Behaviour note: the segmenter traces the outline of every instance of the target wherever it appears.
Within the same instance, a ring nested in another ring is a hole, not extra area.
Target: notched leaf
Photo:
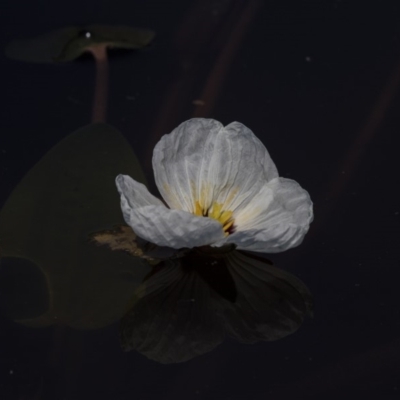
[[[91,124],[78,130],[65,138],[46,154],[26,175],[13,191],[0,212],[0,245],[3,267],[7,261],[10,268],[0,268],[0,279],[3,283],[15,280],[15,290],[0,290],[0,301],[6,304],[7,315],[16,321],[27,326],[43,327],[55,324],[61,324],[80,329],[94,329],[106,326],[120,319],[132,294],[150,270],[150,266],[137,258],[128,257],[121,252],[113,252],[106,248],[97,247],[87,239],[89,234],[116,225],[123,225],[118,193],[115,186],[115,177],[122,172],[128,174],[141,183],[145,178],[135,154],[122,134],[114,128],[105,124]],[[15,293],[27,293],[16,297]]]

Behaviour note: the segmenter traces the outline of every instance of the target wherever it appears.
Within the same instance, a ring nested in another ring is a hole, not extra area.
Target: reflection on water
[[[277,340],[290,334],[299,328],[305,316],[310,315],[312,307],[311,295],[306,286],[294,276],[271,265],[268,261],[254,258],[236,251],[232,251],[225,254],[212,256],[195,252],[181,258],[163,262],[157,266],[151,274],[135,292],[131,308],[121,321],[121,343],[125,350],[135,349],[149,358],[163,363],[182,362],[209,351],[216,347],[227,335],[241,342],[248,343]]]
[[[137,239],[130,228],[122,226],[118,195],[114,185],[115,176],[121,172],[129,174],[139,181],[144,181],[140,167],[129,145],[118,131],[104,124],[93,124],[79,130],[65,139],[45,156],[26,176],[12,194],[0,214],[0,238],[3,261],[1,272],[1,308],[8,317],[26,326],[44,327],[56,324],[81,329],[97,329],[121,320],[120,331],[122,348],[126,350],[135,350],[156,361],[164,363],[181,362],[212,350],[228,336],[245,343],[276,340],[293,333],[311,312],[311,295],[305,285],[292,275],[273,266],[268,260],[235,251],[232,247],[213,249],[174,250],[155,246]],[[108,245],[114,252],[105,246],[94,245],[93,241]],[[105,230],[117,225],[115,229]]]

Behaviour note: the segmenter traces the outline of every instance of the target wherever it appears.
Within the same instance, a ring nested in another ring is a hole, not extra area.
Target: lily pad
[[[144,176],[136,157],[126,140],[116,129],[105,124],[92,124],[80,129],[63,140],[43,157],[28,173],[12,193],[0,213],[0,243],[1,255],[8,258],[7,263],[15,264],[15,258],[28,260],[38,268],[45,277],[47,294],[37,293],[36,299],[43,304],[43,298],[49,298],[47,311],[39,315],[26,316],[25,310],[15,312],[14,319],[23,324],[33,326],[46,326],[56,323],[84,329],[103,327],[121,318],[134,291],[151,268],[140,260],[119,252],[111,252],[105,247],[96,246],[88,237],[95,232],[123,222],[118,193],[115,186],[115,177],[120,173],[128,174],[144,183]],[[19,268],[15,268],[15,279],[25,279],[24,275],[18,275]],[[29,274],[35,275],[30,267]]]
[[[84,27],[77,27],[73,26],[60,29],[30,39],[16,40],[9,43],[5,50],[7,57],[21,61],[39,63],[45,63],[64,62],[71,61],[81,56],[90,47],[98,45],[106,45],[107,48],[130,49],[139,49],[145,47],[153,40],[155,34],[152,30],[139,29],[127,26],[89,25]]]

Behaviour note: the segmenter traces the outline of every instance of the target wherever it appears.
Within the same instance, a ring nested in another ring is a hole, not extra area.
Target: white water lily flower
[[[267,253],[280,252],[299,245],[307,232],[313,218],[312,203],[308,193],[292,180],[279,177],[277,170],[265,147],[252,131],[239,122],[233,122],[225,127],[217,120],[196,118],[184,122],[169,134],[164,135],[154,148],[153,165],[157,187],[168,206],[151,194],[144,185],[125,175],[120,175],[115,179],[121,198],[121,206],[125,221],[139,237],[158,245],[176,249],[197,247],[209,245],[217,247],[233,243],[239,249]]]

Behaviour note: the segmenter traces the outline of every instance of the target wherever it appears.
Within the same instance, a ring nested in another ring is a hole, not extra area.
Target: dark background
[[[30,37],[65,26],[95,23],[122,24],[153,29],[157,35],[153,45],[138,53],[115,53],[110,64],[110,93],[108,122],[120,130],[135,149],[151,182],[151,151],[160,136],[192,116],[212,117],[226,124],[236,119],[251,128],[266,145],[282,176],[293,178],[309,191],[315,205],[315,220],[301,247],[271,257],[276,264],[303,279],[315,297],[315,317],[307,320],[297,333],[277,342],[246,345],[227,340],[214,351],[183,364],[162,366],[136,353],[124,353],[119,349],[117,325],[95,331],[71,331],[63,338],[59,370],[48,365],[48,354],[57,343],[56,329],[35,330],[22,327],[3,317],[0,321],[0,391],[3,399],[256,399],[354,399],[397,399],[400,391],[399,238],[399,152],[400,8],[393,2],[375,2],[374,7],[358,1],[324,1],[192,0],[176,1],[132,0],[55,2],[51,1],[20,2],[5,0],[0,17],[2,49],[12,39]],[[95,69],[89,58],[61,65],[28,64],[1,57],[2,96],[0,149],[1,205],[26,172],[50,149],[70,132],[89,122]],[[77,336],[82,344],[78,355],[70,355]],[[195,99],[204,100],[204,106],[193,105]],[[42,386],[40,397],[34,397]]]

